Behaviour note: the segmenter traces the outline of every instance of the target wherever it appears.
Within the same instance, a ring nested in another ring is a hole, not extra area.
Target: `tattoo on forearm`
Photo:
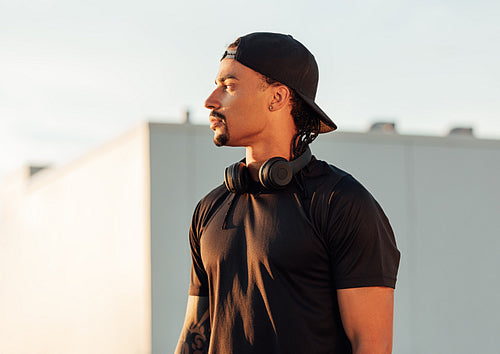
[[[210,336],[210,330],[209,311],[207,310],[200,319],[198,323],[193,325],[189,328],[186,336],[185,341],[182,346],[182,354],[203,354],[208,353],[209,342]]]

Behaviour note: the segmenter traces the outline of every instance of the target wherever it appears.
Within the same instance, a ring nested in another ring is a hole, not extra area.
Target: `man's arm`
[[[208,297],[189,296],[188,300],[185,320],[176,350],[175,349],[175,354],[203,353],[208,353],[209,342],[210,338],[210,327],[209,304]]]
[[[337,290],[338,300],[343,326],[353,348],[353,353],[358,354],[366,353],[375,354],[382,353],[384,354],[392,352],[393,331],[393,315],[394,289],[387,287],[364,287],[360,288],[341,289]]]

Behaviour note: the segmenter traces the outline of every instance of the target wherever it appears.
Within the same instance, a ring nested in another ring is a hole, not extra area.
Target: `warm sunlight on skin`
[[[338,301],[343,325],[347,335],[352,344],[354,353],[359,354],[363,353],[370,354],[384,354],[391,353],[393,340],[393,317],[394,289],[386,287],[360,287],[362,288],[341,289],[337,291],[338,297]]]
[[[266,134],[268,134],[266,129],[268,124],[267,114],[270,100],[268,90],[262,90],[262,76],[254,71],[231,59],[226,59],[221,62],[218,74],[216,80],[216,88],[205,101],[205,107],[224,116],[226,120],[222,120],[218,118],[210,117],[211,126],[216,136],[229,133],[230,138],[225,145],[232,146],[249,146]]]
[[[268,85],[264,83],[262,75],[232,59],[223,59],[220,65],[216,80],[216,88],[205,101],[205,107],[211,110],[210,120],[211,128],[214,132],[214,140],[218,145],[237,146],[247,147],[247,164],[253,177],[263,162],[272,157],[279,156],[289,159],[290,155],[290,142],[296,131],[293,120],[290,116],[290,92],[286,86],[278,84]]]

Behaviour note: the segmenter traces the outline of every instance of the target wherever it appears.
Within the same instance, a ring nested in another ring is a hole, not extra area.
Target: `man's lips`
[[[216,112],[212,112],[209,117],[210,124],[210,128],[213,130],[217,128],[225,125],[225,116],[220,113]]]
[[[218,119],[212,119],[211,117],[210,122],[210,129],[214,130],[221,127],[225,126],[225,124],[222,120]]]

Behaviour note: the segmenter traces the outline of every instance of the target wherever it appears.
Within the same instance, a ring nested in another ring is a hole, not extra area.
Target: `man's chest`
[[[223,205],[203,231],[201,242],[201,252],[203,263],[208,274],[224,272],[236,268],[241,271],[263,266],[271,272],[284,271],[298,274],[324,268],[328,260],[325,246],[300,204],[293,194],[283,194],[278,197],[271,194],[264,194],[255,196],[251,194],[230,196],[236,198]]]

